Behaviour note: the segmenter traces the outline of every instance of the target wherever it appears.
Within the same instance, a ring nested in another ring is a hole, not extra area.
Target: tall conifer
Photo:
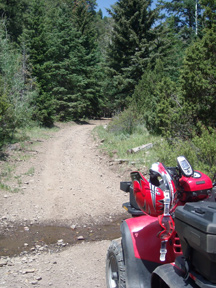
[[[109,49],[108,58],[108,64],[109,66],[111,86],[113,86],[111,97],[115,99],[118,103],[117,106],[125,106],[126,102],[127,96],[131,97],[135,87],[142,75],[150,60],[151,45],[155,38],[154,25],[156,20],[157,12],[151,9],[152,0],[120,0],[109,11],[114,20],[113,33]]]
[[[77,119],[86,116],[94,116],[98,111],[100,103],[100,68],[98,64],[99,60],[97,50],[96,31],[94,27],[94,18],[96,14],[91,10],[87,4],[79,6],[80,1],[76,1],[73,5],[66,3],[54,6],[49,12],[48,45],[48,49],[46,53],[46,74],[47,84],[51,92],[55,99],[57,116],[61,120],[66,120]]]
[[[46,69],[46,52],[48,47],[47,44],[46,10],[45,1],[43,0],[31,0],[28,12],[28,16],[23,36],[27,44],[27,49],[29,56],[30,54],[29,60],[31,64],[32,68],[32,73],[36,80],[36,84],[39,90],[39,94],[35,101],[35,112],[33,118],[41,124],[47,126],[52,126],[54,121],[54,106],[53,99],[52,95],[47,88]]]
[[[216,72],[215,68],[216,58],[216,34],[214,29],[206,29],[204,37],[196,42],[188,48],[184,61],[184,63],[181,75],[181,81],[183,94],[187,103],[188,103],[191,110],[194,114],[194,121],[200,120],[208,126],[209,125],[215,127],[216,119],[215,113],[216,99]]]
[[[0,3],[0,15],[6,19],[6,24],[7,30],[10,35],[11,39],[16,42],[17,42],[19,37],[22,33],[23,29],[23,23],[24,25],[28,5],[30,1],[26,0],[9,0],[11,1],[5,0],[1,0]]]

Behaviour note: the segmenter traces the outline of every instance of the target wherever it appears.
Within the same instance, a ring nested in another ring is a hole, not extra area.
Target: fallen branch
[[[141,150],[145,150],[149,149],[153,147],[153,144],[151,143],[150,143],[137,147],[127,150],[128,153],[136,153],[140,151]]]
[[[115,160],[110,160],[110,162],[113,162],[121,164],[125,163],[129,163],[133,165],[135,164],[142,163],[143,163],[143,159],[131,160],[133,159],[113,159]]]
[[[126,163],[130,162],[132,160],[124,159],[115,159],[114,162],[118,162],[119,164]]]

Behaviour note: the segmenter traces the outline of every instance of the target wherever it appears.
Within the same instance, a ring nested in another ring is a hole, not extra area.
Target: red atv
[[[121,223],[121,238],[112,241],[107,253],[106,272],[107,288],[125,287],[130,288],[163,288],[167,287],[180,288],[200,287],[205,288],[216,287],[216,203],[212,190],[213,186],[212,182],[208,176],[199,171],[194,171],[187,159],[181,155],[177,159],[178,167],[166,167],[161,163],[154,163],[150,170],[150,177],[147,181],[140,172],[131,172],[131,182],[120,182],[120,189],[126,192],[130,192],[130,201],[122,206],[133,216]]]

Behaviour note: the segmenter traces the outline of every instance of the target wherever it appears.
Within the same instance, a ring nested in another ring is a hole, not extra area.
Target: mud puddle
[[[78,244],[82,241],[91,242],[89,241],[111,240],[120,237],[120,225],[122,221],[126,218],[124,214],[120,216],[116,216],[112,221],[101,224],[96,224],[80,226],[75,226],[67,227],[63,226],[47,225],[30,225],[7,228],[7,230],[0,234],[0,256],[14,256],[19,255],[26,252],[50,250],[51,249],[55,251],[67,246],[72,245]]]

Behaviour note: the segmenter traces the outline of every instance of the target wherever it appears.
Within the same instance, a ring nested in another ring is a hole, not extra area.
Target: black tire
[[[121,241],[121,237],[120,239],[113,240],[110,245],[108,249],[106,263],[106,278],[107,288],[126,288],[125,273],[125,266]]]

